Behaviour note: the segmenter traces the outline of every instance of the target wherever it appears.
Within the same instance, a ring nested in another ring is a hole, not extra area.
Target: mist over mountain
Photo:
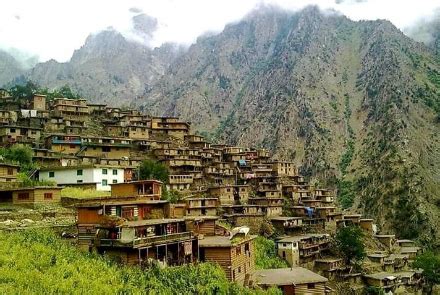
[[[39,64],[23,76],[47,87],[57,87],[67,84],[91,100],[115,105],[130,104],[157,115],[174,115],[190,121],[198,132],[217,142],[267,148],[280,159],[295,161],[304,173],[315,181],[338,188],[340,201],[347,207],[377,219],[384,232],[399,232],[401,237],[416,238],[429,243],[438,243],[440,239],[440,160],[440,64],[434,50],[439,44],[438,29],[429,30],[432,37],[427,46],[408,37],[388,21],[353,21],[343,16],[330,13],[323,14],[317,7],[309,7],[295,14],[271,7],[265,7],[253,12],[240,22],[228,25],[218,34],[201,37],[185,51],[171,44],[152,49],[141,43],[128,39],[114,30],[107,30],[90,36],[82,47],[75,51],[68,63],[49,62]],[[139,14],[135,28],[149,41],[157,25],[155,20]]]

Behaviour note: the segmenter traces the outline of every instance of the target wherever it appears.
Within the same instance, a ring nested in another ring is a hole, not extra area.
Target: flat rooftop
[[[295,267],[291,268],[269,269],[255,271],[254,277],[257,284],[259,285],[274,286],[293,285],[313,283],[324,283],[328,281],[328,279],[307,269],[300,267]]]
[[[240,244],[244,242],[253,240],[257,236],[253,235],[247,235],[245,236],[235,235],[231,240],[229,236],[207,236],[200,240],[199,241],[199,247],[203,248],[206,247],[231,247],[235,245]]]

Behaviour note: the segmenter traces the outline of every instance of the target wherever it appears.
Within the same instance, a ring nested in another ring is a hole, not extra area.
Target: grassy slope
[[[227,281],[223,272],[219,267],[209,264],[202,263],[195,266],[185,266],[162,269],[154,268],[142,271],[139,267],[121,267],[99,256],[84,253],[62,241],[50,232],[25,231],[17,233],[0,233],[0,294],[7,294],[195,294],[251,294],[264,292],[244,289]],[[269,291],[273,293],[277,291]]]

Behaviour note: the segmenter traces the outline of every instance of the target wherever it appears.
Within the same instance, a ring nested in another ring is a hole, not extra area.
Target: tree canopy
[[[49,100],[55,98],[64,98],[77,99],[81,97],[78,93],[74,92],[67,84],[61,87],[50,90],[47,88],[42,88],[36,83],[32,81],[27,81],[23,84],[17,84],[11,87],[9,90],[10,93],[13,98],[18,100],[22,99],[29,100],[36,94],[41,94],[46,95]]]
[[[167,166],[159,162],[153,160],[147,159],[141,163],[141,164],[139,168],[139,179],[144,180],[149,179],[153,179],[162,181],[163,183],[167,183],[168,181],[169,172]]]
[[[336,235],[335,240],[337,248],[340,253],[344,258],[347,264],[356,264],[360,262],[365,258],[366,254],[363,241],[364,234],[361,228],[353,225],[339,229]]]
[[[440,255],[437,255],[430,251],[429,251],[417,256],[413,264],[413,268],[419,268],[423,269],[423,275],[426,281],[429,288],[428,294],[433,294],[432,292],[433,285],[440,284]]]
[[[2,161],[15,163],[19,165],[22,172],[25,172],[29,170],[33,169],[34,166],[32,161],[33,153],[32,149],[27,146],[15,145],[10,148],[0,148],[0,157],[3,157]]]

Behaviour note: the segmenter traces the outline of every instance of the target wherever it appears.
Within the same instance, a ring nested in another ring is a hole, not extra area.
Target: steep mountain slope
[[[428,49],[408,38],[387,21],[373,21],[353,22],[342,16],[321,14],[317,8],[310,7],[295,15],[269,8],[255,12],[240,23],[227,26],[219,35],[200,38],[187,52],[173,63],[162,79],[147,94],[145,107],[158,114],[177,115],[191,121],[200,132],[220,141],[247,146],[262,146],[270,149],[281,159],[292,159],[302,166],[302,172],[339,187],[340,199],[345,206],[351,205],[378,219],[383,231],[398,230],[402,237],[417,237],[433,243],[440,243],[440,230],[436,227],[440,214],[440,164],[439,160],[440,146],[438,135],[440,107],[440,66]]]
[[[70,61],[65,63],[59,63],[53,60],[36,65],[25,77],[49,88],[60,87],[67,84],[73,89],[86,97],[93,98],[95,102],[100,102],[115,105],[128,104],[134,101],[153,85],[156,79],[162,75],[169,64],[178,54],[178,50],[173,46],[168,44],[153,50],[140,43],[128,40],[118,32],[110,29],[88,37],[84,45],[79,49],[75,51]]]
[[[3,50],[0,50],[0,87],[1,87],[5,85],[12,80],[18,76],[24,73],[25,71],[22,66],[12,55],[7,52]]]

